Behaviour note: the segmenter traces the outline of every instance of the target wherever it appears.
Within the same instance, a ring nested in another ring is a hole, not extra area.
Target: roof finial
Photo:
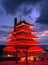
[[[15,27],[17,24],[17,18],[14,18],[14,30],[15,32]]]
[[[20,14],[20,20],[21,22],[21,18],[22,18]]]
[[[17,24],[17,18],[14,18],[14,26],[18,25]]]

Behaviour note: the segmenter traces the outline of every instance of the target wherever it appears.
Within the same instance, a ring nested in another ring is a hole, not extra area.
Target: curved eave
[[[19,30],[21,31],[11,32],[8,34],[13,34],[22,33],[25,32],[23,33],[28,33],[37,32],[33,30],[28,31],[30,30]]]
[[[38,51],[43,52],[44,51],[43,48],[41,48],[37,46],[32,46],[34,47],[30,47],[28,51],[29,52],[35,52],[33,51],[37,52]]]
[[[13,52],[17,50],[15,48],[11,46],[6,46],[8,47],[3,48],[3,50],[9,52],[7,51],[12,51]]]
[[[22,24],[18,24],[14,27],[9,28],[11,29],[18,28],[22,26],[28,26],[26,27],[34,26],[34,24],[30,24],[20,23]]]
[[[20,35],[16,36],[11,36],[5,39],[15,39],[13,40],[18,39],[27,39],[38,38],[38,36],[28,35]]]
[[[27,22],[24,20],[22,21],[20,21],[17,25],[23,24],[30,25],[34,26],[34,24],[31,24]]]
[[[13,41],[8,42],[5,44],[12,44],[10,45],[14,44],[16,45],[19,44],[25,44],[30,45],[28,44],[32,45],[36,44],[40,44],[40,42],[34,41],[35,40],[29,41],[25,40],[27,41],[22,40],[18,41],[20,40],[17,41],[15,40]]]
[[[35,26],[32,24],[28,25],[30,24],[26,24],[22,23],[22,24],[16,26],[16,28],[23,26]]]

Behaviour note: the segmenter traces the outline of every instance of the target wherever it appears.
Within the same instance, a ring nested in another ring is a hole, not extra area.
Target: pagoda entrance
[[[26,61],[26,64],[28,64],[28,49],[31,47],[28,45],[16,45],[16,57],[19,57],[21,61]],[[18,61],[15,62],[18,63]]]

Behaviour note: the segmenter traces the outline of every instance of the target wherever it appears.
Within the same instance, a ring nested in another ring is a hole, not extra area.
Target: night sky
[[[37,32],[36,31],[36,35],[37,35],[40,37],[36,40],[42,43],[40,44],[43,44],[48,45],[48,0],[0,0],[0,44],[3,44],[8,41],[5,39],[8,35],[9,37],[8,33],[10,32],[10,29],[8,29],[14,25],[13,22],[14,24],[14,18],[17,17],[18,18],[18,22],[21,20],[19,19],[24,20],[30,23],[35,25],[34,28]]]

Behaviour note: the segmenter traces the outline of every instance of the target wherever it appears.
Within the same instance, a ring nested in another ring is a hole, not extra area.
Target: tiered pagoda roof
[[[11,45],[19,45],[17,44],[21,45],[19,44],[28,45],[35,45],[41,43],[33,40],[27,41],[29,40],[26,41],[22,40],[20,41],[11,41],[6,43],[6,44]]]
[[[18,28],[26,26],[27,27],[34,26],[34,24],[30,24],[25,21],[20,21],[14,28],[14,26],[9,29],[11,29]]]
[[[18,35],[8,37],[7,39],[14,39],[15,40],[20,39],[24,38],[22,39],[26,39],[30,40],[31,39],[32,41],[32,38],[38,38],[38,36],[35,36],[31,34],[30,35],[28,34],[16,34]]]
[[[43,49],[37,46],[32,46],[34,47],[30,47],[28,51],[28,52],[39,51],[43,51]]]
[[[23,44],[40,44],[40,42],[37,42],[37,41],[33,40],[33,38],[38,38],[38,36],[35,36],[32,34],[32,32],[36,32],[35,30],[32,30],[30,29],[30,26],[34,26],[33,24],[26,23],[25,21],[21,21],[15,26],[15,31],[12,32],[10,34],[12,34],[13,35],[7,38],[7,39],[9,39],[13,41],[13,44],[15,44],[15,45],[19,43],[20,44],[20,43],[23,43]],[[9,43],[8,41],[8,44],[12,43],[12,42]],[[14,28],[14,27],[13,27]],[[15,43],[16,43],[16,44]]]
[[[10,34],[15,34],[21,32],[28,32],[26,33],[37,32],[34,30],[32,30],[28,28],[23,28],[21,29],[15,29],[17,30],[9,33]]]
[[[8,33],[13,35],[9,37],[6,39],[10,39],[10,41],[5,44],[12,45],[33,45],[40,44],[40,42],[38,42],[35,40],[34,39],[34,38],[38,38],[38,36],[34,36],[32,32],[37,32],[35,30],[31,30],[30,27],[31,25],[33,27],[35,25],[31,24],[30,24],[24,21],[20,21],[17,25],[11,28],[12,29],[14,30],[10,33]],[[37,46],[33,46],[35,47],[30,47],[29,51],[43,51],[43,49]],[[8,46],[8,48],[9,48],[9,47]]]

